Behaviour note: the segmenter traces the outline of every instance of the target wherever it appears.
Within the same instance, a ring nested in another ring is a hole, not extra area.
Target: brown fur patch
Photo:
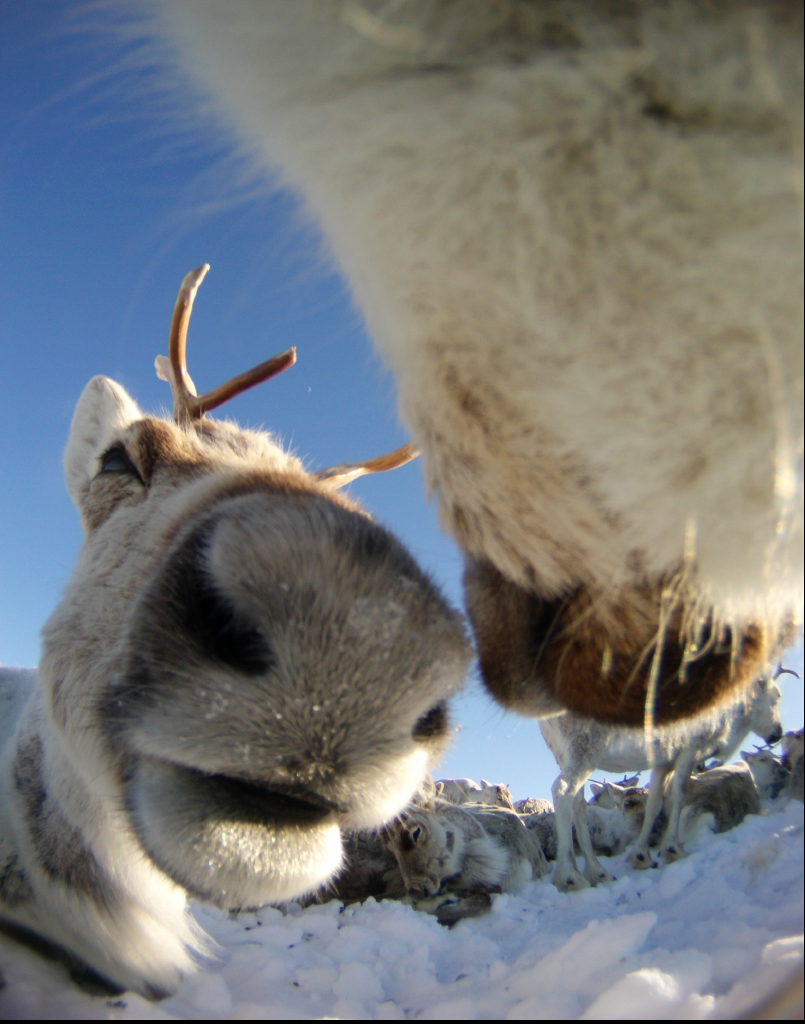
[[[584,586],[559,599],[543,599],[507,581],[489,562],[469,562],[464,577],[467,606],[477,641],[483,679],[488,690],[504,706],[538,717],[563,709],[604,722],[635,727],[643,726],[647,691],[658,630],[662,583],[624,588],[610,601],[599,600]],[[758,625],[747,626],[735,644],[729,629],[698,658],[688,661],[684,671],[685,639],[682,628],[684,607],[673,612],[663,640],[654,719],[659,726],[694,716],[728,699],[733,693],[746,687],[764,668],[771,653],[766,631]],[[710,624],[703,629],[702,646],[709,640]]]

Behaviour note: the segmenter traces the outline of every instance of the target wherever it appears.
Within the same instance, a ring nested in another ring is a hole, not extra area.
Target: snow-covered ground
[[[609,885],[572,894],[560,894],[546,878],[494,900],[492,913],[446,930],[431,917],[398,903],[369,901],[343,909],[339,902],[283,913],[273,908],[235,918],[199,905],[196,917],[221,946],[220,963],[186,981],[175,996],[155,1005],[129,993],[117,998],[86,995],[72,984],[64,969],[1,937],[0,964],[7,985],[0,992],[0,1018],[7,1019],[333,1019],[733,1019],[779,987],[803,959],[803,804],[793,802],[749,819],[726,835],[701,834],[687,859],[653,871],[633,872],[619,856],[608,865],[619,880]]]

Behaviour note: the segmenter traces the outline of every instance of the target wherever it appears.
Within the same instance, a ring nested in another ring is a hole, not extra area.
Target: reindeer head
[[[514,805],[509,787],[504,784],[493,784],[482,778],[480,782],[481,790],[481,794],[485,802],[491,805],[503,807],[514,811]]]
[[[185,334],[195,291],[206,267],[186,278],[173,316],[169,360],[158,358],[158,371],[173,384],[175,422],[143,414],[121,386],[101,376],[89,381],[76,410],[65,458],[68,487],[87,532],[73,580],[44,631],[43,670],[51,716],[67,756],[90,790],[110,807],[156,866],[192,894],[232,909],[299,896],[326,880],[341,863],[340,829],[380,825],[405,805],[446,743],[446,699],[462,682],[469,654],[462,623],[400,544],[336,489],[357,474],[393,467],[413,456],[409,448],[368,463],[346,464],[313,476],[265,435],[203,418],[205,411],[293,362],[291,351],[198,398],[185,368]]]
[[[754,781],[761,798],[775,799],[785,787],[788,776],[788,771],[781,758],[774,755],[771,750],[756,746],[754,751],[740,751],[741,757],[749,766]]]
[[[775,677],[763,674],[755,682],[751,694],[749,712],[752,730],[758,735],[764,738],[767,744],[773,745],[780,741],[783,735],[779,706],[782,696],[781,691]]]
[[[417,807],[404,813],[391,825],[384,830],[383,836],[387,849],[396,857],[407,893],[415,899],[438,895],[445,879],[457,873],[459,866],[455,830],[448,828],[439,815],[426,808]]]

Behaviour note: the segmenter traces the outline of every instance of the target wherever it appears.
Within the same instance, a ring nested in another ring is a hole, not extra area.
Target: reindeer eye
[[[100,473],[125,473],[134,476],[142,482],[142,478],[123,447],[119,445],[115,445],[104,453],[100,461]]]

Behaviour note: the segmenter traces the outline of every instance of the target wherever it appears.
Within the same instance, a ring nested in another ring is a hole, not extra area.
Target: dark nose
[[[782,726],[778,726],[766,739],[767,744],[771,746],[777,743],[782,739],[783,733]]]

